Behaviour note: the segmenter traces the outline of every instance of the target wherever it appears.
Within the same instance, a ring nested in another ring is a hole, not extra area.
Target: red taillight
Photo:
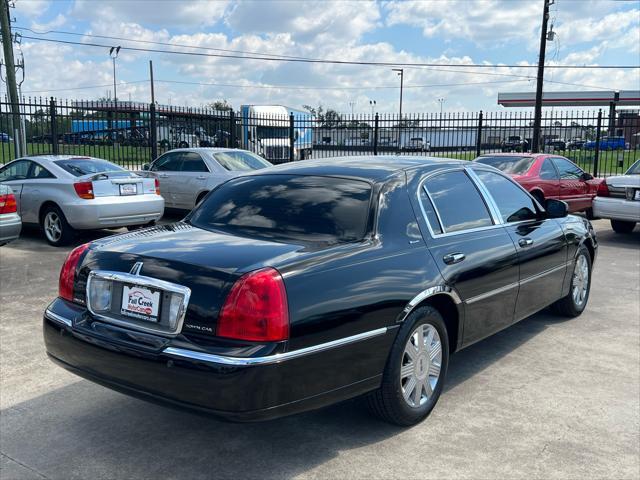
[[[94,199],[93,185],[92,182],[79,182],[74,184],[74,188],[77,194],[80,198],[87,199]]]
[[[73,301],[73,292],[75,280],[75,276],[78,263],[85,252],[89,247],[90,243],[86,243],[77,247],[69,253],[61,269],[59,279],[59,296],[69,301]]]
[[[10,194],[0,195],[0,214],[17,213],[17,206],[15,197],[13,193],[8,193]]]
[[[597,191],[597,196],[604,197],[609,197],[610,193],[606,181],[603,180],[598,186]]]
[[[155,193],[158,195],[160,195],[160,184],[158,179],[156,177],[155,182]]]
[[[284,282],[279,272],[271,267],[244,274],[233,286],[221,310],[217,325],[217,336],[249,341],[281,341],[289,338],[289,320],[287,298]]]

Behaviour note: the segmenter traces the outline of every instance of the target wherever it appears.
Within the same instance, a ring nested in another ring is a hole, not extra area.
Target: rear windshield
[[[260,175],[233,179],[211,192],[204,202],[197,207],[187,220],[193,225],[205,229],[221,231],[242,236],[248,236],[269,239],[297,240],[307,242],[336,243],[360,240],[366,234],[370,209],[371,185],[362,181],[330,177],[282,175]]]
[[[492,166],[508,174],[519,175],[526,173],[533,163],[534,159],[533,157],[510,156],[484,156],[476,159],[476,162]]]
[[[260,169],[272,166],[271,163],[252,153],[239,151],[236,152],[231,151],[227,152],[214,153],[214,157],[221,166],[227,170],[234,171],[247,171]]]
[[[56,160],[54,163],[69,173],[75,176],[81,176],[91,174],[106,172],[120,172],[129,173],[123,168],[105,160],[88,158],[84,159],[77,158],[79,159]]]

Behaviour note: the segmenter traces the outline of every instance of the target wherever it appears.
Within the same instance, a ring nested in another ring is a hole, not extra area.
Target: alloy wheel
[[[60,217],[55,211],[51,211],[46,214],[44,221],[44,231],[49,241],[54,243],[59,241],[62,235],[62,222]]]
[[[407,341],[402,358],[400,373],[400,382],[404,399],[409,406],[416,408],[426,403],[433,394],[439,379],[442,363],[442,346],[439,334],[434,326],[429,324],[422,324],[415,329]]]
[[[589,284],[589,270],[587,261],[584,255],[579,255],[576,261],[573,274],[572,291],[572,296],[576,307],[581,307],[584,303],[587,296]]]

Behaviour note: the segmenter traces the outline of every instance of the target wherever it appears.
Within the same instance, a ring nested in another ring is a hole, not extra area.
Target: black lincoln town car
[[[564,316],[579,316],[588,302],[592,267],[597,253],[596,236],[588,220],[567,214],[566,203],[549,199],[543,207],[509,177],[487,165],[454,160],[389,156],[308,161],[276,167],[230,180],[212,191],[183,221],[106,238],[77,247],[68,257],[60,273],[59,296],[43,313],[46,350],[53,361],[78,375],[127,394],[242,421],[266,419],[312,409],[364,394],[373,413],[399,425],[411,425],[428,416],[443,389],[450,355],[548,306]]]

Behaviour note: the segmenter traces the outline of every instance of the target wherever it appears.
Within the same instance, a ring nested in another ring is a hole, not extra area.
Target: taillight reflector
[[[0,214],[17,213],[17,205],[15,197],[13,193],[8,194],[0,195]]]
[[[160,195],[160,183],[158,179],[156,177],[155,182],[155,193],[158,195]]]
[[[74,184],[74,188],[77,194],[80,198],[87,199],[94,199],[93,185],[92,182],[79,182]]]
[[[610,193],[606,181],[603,180],[598,186],[597,191],[597,196],[604,197],[609,197]]]
[[[88,249],[90,244],[86,243],[77,247],[69,253],[61,269],[59,279],[59,296],[69,301],[73,301],[73,293],[77,267],[80,260],[87,249]]]
[[[234,284],[221,310],[217,325],[217,336],[249,341],[281,341],[289,338],[289,319],[287,297],[283,279],[278,271],[273,268],[267,268],[246,273]]]

